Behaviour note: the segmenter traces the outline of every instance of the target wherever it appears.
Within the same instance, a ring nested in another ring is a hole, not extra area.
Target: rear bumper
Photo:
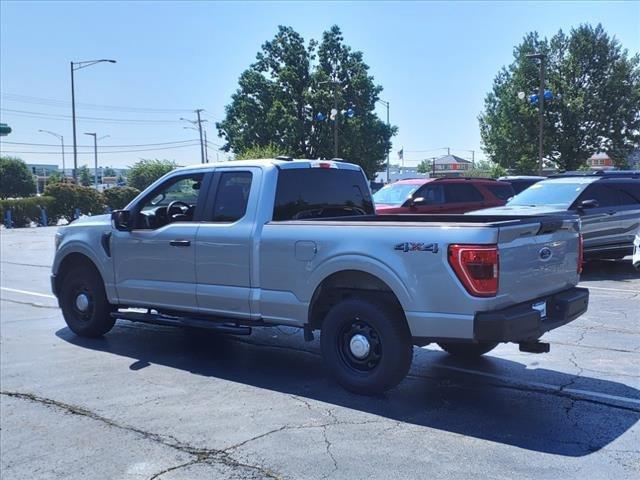
[[[478,341],[517,342],[536,340],[546,332],[571,322],[587,311],[589,298],[589,291],[585,288],[576,287],[548,296],[542,297],[501,310],[486,312],[478,312],[474,318],[474,339]],[[543,320],[540,313],[531,306],[542,301],[546,301],[547,309],[547,317]]]

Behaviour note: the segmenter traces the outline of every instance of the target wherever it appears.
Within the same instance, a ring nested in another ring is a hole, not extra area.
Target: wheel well
[[[57,272],[55,280],[56,284],[56,292],[60,293],[61,283],[64,278],[71,269],[82,266],[90,268],[102,279],[102,277],[98,269],[92,260],[84,254],[78,253],[71,253],[63,259]]]
[[[311,330],[320,329],[325,316],[332,307],[344,299],[352,296],[369,297],[378,301],[382,301],[397,308],[404,318],[404,312],[400,303],[395,294],[384,281],[373,275],[365,272],[354,270],[348,270],[335,273],[324,279],[314,292],[309,309],[308,323]]]

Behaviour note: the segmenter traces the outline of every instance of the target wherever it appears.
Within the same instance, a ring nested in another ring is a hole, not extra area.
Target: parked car
[[[513,189],[506,183],[484,178],[431,178],[427,179],[413,179],[401,180],[386,186],[373,195],[377,213],[382,214],[434,213],[439,214],[464,213],[475,210],[496,206],[504,205],[508,199],[514,195]]]
[[[542,180],[544,180],[548,177],[540,176],[504,176],[498,178],[498,181],[507,182],[511,185],[515,193],[518,194],[532,185]]]
[[[640,227],[640,172],[600,172],[596,173],[576,173],[561,175],[536,183],[509,201],[506,206],[479,211],[480,214],[498,215],[551,214],[568,211],[577,213],[581,218],[585,258],[607,258],[618,259],[633,253],[634,234]]]
[[[69,328],[79,336],[96,337],[109,332],[117,319],[156,324],[204,328],[234,334],[250,334],[251,328],[285,325],[303,328],[306,340],[312,340],[314,330],[321,330],[320,347],[327,366],[341,384],[358,393],[377,393],[393,387],[407,375],[412,359],[412,345],[436,342],[452,355],[479,356],[503,342],[518,342],[522,351],[540,353],[550,346],[537,340],[546,332],[574,320],[587,310],[589,290],[577,287],[581,265],[578,217],[566,213],[559,221],[536,216],[376,215],[365,176],[360,167],[342,162],[274,159],[201,165],[174,170],[147,188],[124,209],[109,215],[85,217],[58,231],[52,273],[52,287]]]

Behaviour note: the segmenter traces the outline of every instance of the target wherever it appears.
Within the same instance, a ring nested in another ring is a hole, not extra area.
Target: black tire
[[[369,395],[381,393],[392,388],[402,381],[408,372],[411,364],[413,350],[410,332],[401,311],[381,303],[360,298],[348,298],[332,307],[323,321],[321,331],[321,349],[324,360],[335,378],[346,389],[354,393]],[[349,347],[357,334],[366,339],[365,345],[369,346],[366,356],[357,358]]]
[[[108,302],[101,277],[95,269],[86,265],[79,265],[68,271],[61,281],[60,292],[60,303],[64,318],[69,328],[77,335],[84,337],[99,337],[107,333],[113,328],[116,320],[109,315],[113,310],[113,306]],[[80,309],[76,300],[81,293],[86,296],[88,305],[84,311]]]
[[[479,357],[493,350],[498,344],[498,342],[489,342],[467,343],[462,342],[460,343],[437,342],[439,346],[450,355],[460,358],[471,359]]]

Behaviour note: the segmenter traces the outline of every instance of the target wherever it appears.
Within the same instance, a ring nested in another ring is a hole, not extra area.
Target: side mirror
[[[130,231],[132,227],[131,224],[131,212],[127,210],[116,210],[112,212],[111,217],[113,227],[120,231]]]
[[[417,206],[424,205],[426,202],[424,198],[423,197],[419,197],[415,198],[412,197],[407,200],[406,205],[410,208],[414,208]]]
[[[580,212],[586,209],[595,208],[599,207],[599,203],[597,200],[593,199],[582,200],[578,205],[577,208]]]

